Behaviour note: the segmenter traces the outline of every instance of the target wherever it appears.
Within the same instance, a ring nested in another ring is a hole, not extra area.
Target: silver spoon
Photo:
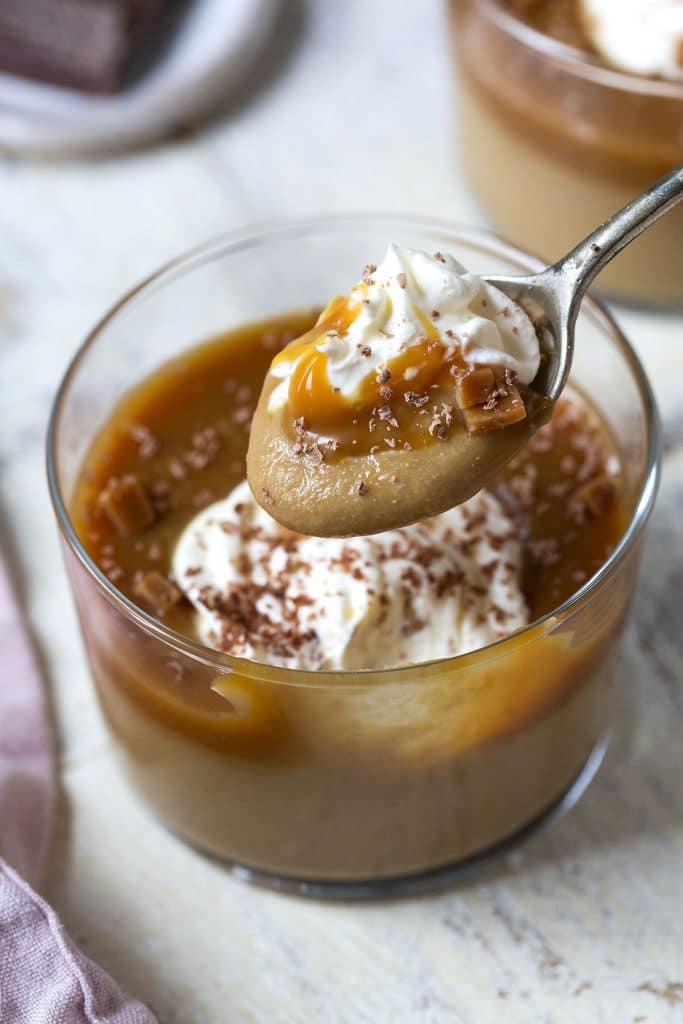
[[[548,319],[548,327],[553,339],[553,348],[548,363],[531,387],[555,403],[567,381],[573,357],[575,326],[581,302],[592,281],[615,256],[683,198],[683,164],[663,177],[599,227],[573,249],[568,255],[538,274],[521,277],[492,276],[484,278],[526,308],[544,312]],[[683,259],[680,271],[683,277]]]

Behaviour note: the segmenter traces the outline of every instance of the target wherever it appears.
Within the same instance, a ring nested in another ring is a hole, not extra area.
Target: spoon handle
[[[560,278],[566,282],[565,293],[569,315],[575,313],[586,290],[597,274],[624,248],[683,198],[683,164],[663,177],[625,207],[606,221],[564,257],[550,268],[550,272],[555,279]]]

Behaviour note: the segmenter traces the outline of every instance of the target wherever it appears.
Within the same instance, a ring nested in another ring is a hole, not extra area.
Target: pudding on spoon
[[[528,387],[538,374],[544,344],[551,344],[541,320],[535,325],[525,310],[496,287],[469,273],[448,254],[430,254],[390,246],[381,265],[365,267],[361,282],[346,296],[333,298],[313,328],[274,357],[252,424],[247,464],[248,478],[256,500],[282,524],[301,533],[324,536],[376,533],[435,515],[469,498],[520,449],[548,417],[551,405]]]

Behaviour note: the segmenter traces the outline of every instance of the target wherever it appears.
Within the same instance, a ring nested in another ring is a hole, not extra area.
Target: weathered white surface
[[[597,781],[577,809],[498,873],[444,895],[381,907],[323,906],[251,890],[169,837],[128,792],[115,769],[84,664],[43,478],[43,437],[50,400],[67,359],[89,325],[126,286],[176,252],[224,229],[273,216],[337,209],[394,208],[477,222],[480,218],[459,177],[454,159],[449,70],[441,5],[319,0],[304,9],[289,0],[297,41],[284,35],[276,69],[262,68],[263,84],[224,121],[201,135],[111,161],[58,165],[0,161],[0,530],[15,557],[20,587],[49,674],[59,726],[64,793],[49,892],[77,939],[130,989],[153,1005],[165,1024],[332,1022],[475,1024],[529,1022],[673,1022],[683,1020],[683,639],[679,612],[683,586],[683,418],[680,413],[683,317],[619,312],[653,376],[661,402],[669,444],[663,485],[622,665],[615,739]]]

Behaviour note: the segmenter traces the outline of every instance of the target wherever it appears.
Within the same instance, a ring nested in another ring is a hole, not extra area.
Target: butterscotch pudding
[[[561,257],[583,236],[683,160],[683,5],[677,2],[634,0],[451,0],[450,8],[458,75],[458,96],[461,139],[460,152],[472,186],[498,230],[550,261]],[[680,238],[683,231],[683,210],[677,209],[642,237],[601,274],[600,288],[629,300],[679,302],[683,297],[683,276],[680,271]]]
[[[636,365],[606,324],[584,312],[579,325],[591,349],[590,372],[584,375],[579,356],[575,381],[520,454],[466,503],[408,526],[361,537],[311,537],[287,529],[253,495],[245,479],[250,423],[270,365],[289,344],[315,328],[320,308],[246,322],[197,345],[186,334],[184,280],[193,295],[213,293],[216,276],[245,294],[240,273],[266,264],[273,245],[299,263],[286,289],[314,305],[339,289],[356,257],[378,252],[389,230],[384,222],[351,237],[334,226],[252,239],[246,256],[239,242],[163,274],[106,321],[75,362],[61,393],[52,424],[51,483],[67,543],[67,560],[98,696],[133,784],[164,821],[190,842],[272,880],[317,892],[365,894],[418,887],[538,825],[590,777],[606,726],[614,658],[637,568],[637,524],[650,508],[654,453]],[[478,242],[416,228],[404,231],[413,246],[476,260]],[[346,245],[350,265],[308,290],[295,290],[322,254],[332,260]],[[481,251],[486,266],[506,265],[495,246]],[[230,324],[236,291],[213,320]],[[146,362],[142,375],[131,358],[131,343]],[[194,326],[207,329],[208,299]]]
[[[500,641],[561,604],[608,559],[624,529],[618,449],[586,401],[576,391],[561,400],[551,423],[539,430],[522,456],[501,472],[493,488],[430,520],[370,537],[314,538],[289,532],[257,504],[243,477],[249,420],[273,351],[268,347],[300,332],[303,316],[297,315],[247,329],[198,347],[142,382],[116,408],[83,463],[71,511],[81,541],[108,578],[135,603],[175,629],[235,658],[304,672],[384,670],[408,665],[417,690],[409,695],[399,681],[360,694],[332,683],[323,695],[295,685],[278,692],[229,675],[197,694],[193,675],[148,665],[146,645],[127,641],[99,622],[96,678],[110,722],[145,763],[163,763],[163,778],[155,771],[152,783],[184,833],[188,789],[193,789],[191,838],[235,859],[271,868],[291,827],[292,801],[300,808],[346,779],[331,821],[308,823],[295,848],[311,860],[281,864],[283,870],[359,875],[417,870],[436,839],[420,840],[423,801],[431,818],[464,771],[481,807],[461,795],[458,827],[437,826],[446,844],[437,856],[444,863],[475,846],[489,845],[501,827],[484,794],[500,768],[501,747],[488,748],[501,729],[514,749],[520,723],[538,735],[536,753],[516,762],[515,814],[530,815],[529,791],[549,802],[576,759],[587,756],[587,740],[607,694],[604,682],[586,687],[584,670],[611,645],[605,637],[578,656],[565,635],[551,645],[561,669],[551,687],[528,686],[535,659],[520,645],[499,681],[472,670],[470,686],[485,689],[471,708],[454,708],[448,680],[434,681],[422,663],[456,657]],[[413,838],[399,851],[375,819],[383,795],[391,785],[401,786],[400,815],[412,815]],[[354,853],[343,835],[351,807],[370,828]],[[229,775],[230,800],[257,801],[244,820],[236,805],[226,817],[217,808],[227,797],[216,771]],[[495,692],[504,681],[512,706],[496,707]],[[538,750],[544,751],[544,780],[536,778]],[[254,794],[270,775],[272,794]]]

